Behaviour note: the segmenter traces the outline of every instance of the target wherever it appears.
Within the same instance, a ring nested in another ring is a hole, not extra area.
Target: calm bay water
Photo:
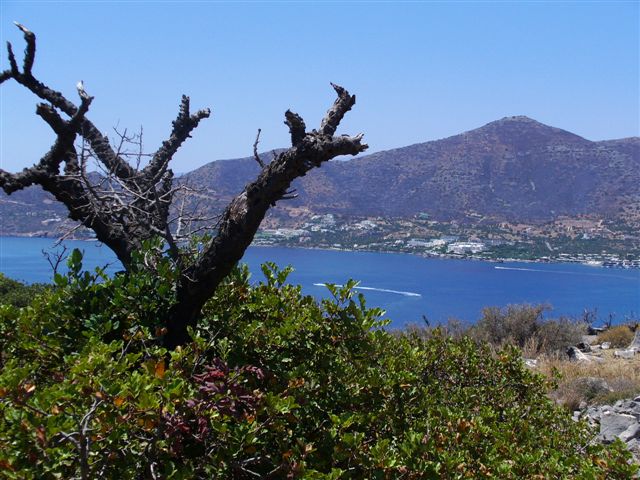
[[[343,284],[350,278],[358,280],[369,305],[383,307],[396,328],[408,323],[421,323],[423,314],[432,322],[446,321],[450,316],[470,322],[477,320],[483,307],[522,303],[549,303],[554,309],[548,316],[580,316],[585,309],[595,309],[602,320],[613,314],[615,323],[640,316],[640,270],[609,269],[573,264],[546,264],[507,262],[503,263],[442,259],[428,259],[412,255],[379,253],[252,247],[246,253],[243,261],[249,265],[253,281],[262,280],[259,264],[270,260],[282,267],[290,264],[295,270],[289,278],[290,282],[302,285],[304,293],[320,298],[327,295],[326,282]],[[51,280],[51,269],[41,250],[52,251],[54,242],[49,239],[0,237],[0,271],[9,277],[28,282],[47,282]],[[122,269],[111,251],[95,242],[66,241],[67,248],[79,248],[85,252],[85,268],[110,265],[106,270],[111,273]]]

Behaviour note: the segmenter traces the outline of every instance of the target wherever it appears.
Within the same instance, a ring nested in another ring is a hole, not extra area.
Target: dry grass
[[[603,362],[599,363],[594,362],[584,363],[572,362],[563,358],[540,357],[536,370],[550,378],[560,375],[557,388],[549,394],[559,403],[572,410],[576,410],[583,401],[589,404],[608,404],[622,398],[632,398],[640,394],[640,353],[630,360],[614,358],[612,350],[602,351]],[[608,393],[600,393],[595,395],[591,392],[585,390],[579,379],[589,377],[604,379],[613,391]]]
[[[613,327],[599,334],[597,338],[597,343],[610,342],[611,346],[615,348],[625,348],[630,345],[635,335],[633,330],[627,325],[621,325],[619,326]]]
[[[533,358],[542,353],[551,354],[558,352],[564,352],[568,347],[579,343],[586,332],[586,324],[566,318],[550,319],[544,319],[543,315],[550,307],[543,305],[509,305],[505,308],[489,307],[483,309],[481,318],[478,322],[467,329],[465,333],[477,341],[489,343],[496,347],[508,345],[514,345],[523,350],[526,358]]]

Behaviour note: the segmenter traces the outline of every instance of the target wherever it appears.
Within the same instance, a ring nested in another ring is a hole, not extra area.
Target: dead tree
[[[0,73],[0,83],[12,79],[46,102],[37,104],[36,112],[56,134],[56,139],[49,151],[35,164],[19,173],[9,173],[0,169],[0,185],[7,194],[38,184],[68,208],[70,218],[93,230],[97,239],[114,251],[127,271],[132,265],[132,255],[146,240],[161,237],[180,274],[175,286],[176,301],[166,318],[165,344],[171,349],[190,340],[186,328],[196,326],[202,308],[247,249],[268,210],[280,200],[292,198],[291,184],[294,179],[304,176],[310,170],[339,155],[355,155],[367,149],[361,134],[354,136],[334,136],[343,117],[355,103],[355,97],[338,85],[332,85],[338,97],[322,120],[318,130],[308,131],[302,117],[290,111],[285,112],[285,122],[291,134],[291,147],[275,156],[269,164],[264,164],[257,154],[257,139],[253,149],[260,169],[255,180],[251,182],[229,203],[213,230],[210,238],[195,258],[181,249],[173,228],[170,207],[180,187],[175,186],[169,164],[173,156],[202,120],[211,116],[208,108],[191,113],[189,98],[183,95],[177,118],[173,121],[171,135],[150,157],[146,166],[132,165],[119,148],[112,145],[107,137],[86,117],[93,98],[85,90],[82,81],[77,86],[80,104],[75,104],[34,77],[32,73],[36,48],[36,36],[23,25],[16,24],[23,33],[26,42],[22,70],[18,65],[11,44],[7,43],[10,68]],[[93,156],[107,175],[97,182],[89,180],[86,160]]]

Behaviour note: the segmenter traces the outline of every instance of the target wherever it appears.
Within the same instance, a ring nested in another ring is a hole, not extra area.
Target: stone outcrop
[[[572,346],[567,349],[566,352],[570,360],[578,362],[601,362],[604,360],[597,356],[583,353],[578,347]]]
[[[635,335],[633,340],[627,349],[628,350],[633,350],[636,352],[640,352],[640,327],[638,327],[637,329],[636,327]]]
[[[614,357],[616,358],[629,359],[633,359],[636,353],[636,350],[632,349],[628,349],[624,350],[615,350],[614,353]]]
[[[636,355],[636,353],[640,352],[640,328],[637,328],[635,334],[634,338],[631,343],[626,349],[622,350],[614,350],[614,357],[618,358],[631,359]]]
[[[584,419],[599,432],[596,441],[604,443],[611,443],[617,438],[623,441],[634,456],[634,460],[640,467],[640,395],[633,399],[620,400],[611,405],[593,406],[581,411],[574,412],[574,420]]]

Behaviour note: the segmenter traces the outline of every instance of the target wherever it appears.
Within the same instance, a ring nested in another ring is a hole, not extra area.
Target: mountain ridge
[[[460,220],[471,214],[491,217],[500,220],[545,222],[563,215],[599,214],[610,215],[623,203],[637,203],[637,199],[627,198],[639,192],[633,187],[640,182],[640,138],[591,141],[565,130],[551,127],[524,116],[502,118],[475,129],[445,138],[396,148],[327,164],[294,184],[301,195],[295,202],[280,202],[279,207],[289,210],[307,210],[314,213],[369,216],[385,216],[404,217],[426,212],[441,220]],[[254,160],[248,157],[226,163],[212,162],[185,176],[221,199],[238,192],[258,169]]]
[[[296,200],[279,202],[270,212],[266,221],[267,225],[296,225],[315,214],[333,214],[349,217],[373,216],[403,218],[424,214],[440,221],[462,221],[481,218],[489,222],[545,223],[563,216],[593,215],[599,217],[620,218],[622,222],[638,222],[640,215],[640,137],[592,141],[568,131],[547,125],[526,116],[521,115],[501,118],[474,129],[444,138],[381,151],[341,161],[330,162],[293,183],[299,194]],[[214,161],[180,176],[176,181],[188,183],[201,190],[197,200],[210,210],[219,211],[259,173],[259,166],[252,157]],[[60,221],[55,218],[66,217],[65,209],[43,191],[32,188],[9,196],[0,195],[1,234],[46,233]],[[267,163],[272,159],[273,152],[264,152],[260,157]],[[28,226],[19,226],[32,216]]]

